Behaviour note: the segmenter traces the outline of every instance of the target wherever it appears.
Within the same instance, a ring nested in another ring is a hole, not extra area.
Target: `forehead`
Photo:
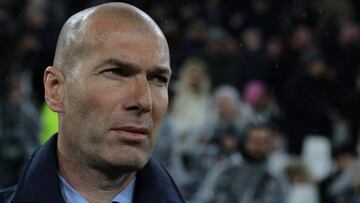
[[[114,17],[105,16],[96,18],[90,21],[86,27],[86,31],[84,35],[84,41],[91,50],[92,56],[95,52],[100,57],[119,58],[129,63],[133,63],[140,66],[145,64],[150,65],[160,65],[165,67],[169,67],[169,52],[166,40],[159,28],[155,25],[144,22],[132,21],[128,21]]]
[[[254,129],[250,129],[248,133],[248,139],[257,139],[255,140],[262,139],[260,140],[264,139],[268,139],[266,138],[270,137],[270,131],[268,129],[262,128],[252,128]]]

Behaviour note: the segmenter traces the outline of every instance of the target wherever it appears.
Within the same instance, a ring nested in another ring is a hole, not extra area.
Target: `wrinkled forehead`
[[[127,15],[115,13],[116,14],[107,13],[103,14],[102,13],[91,16],[84,26],[83,37],[83,43],[87,45],[89,48],[96,49],[105,47],[110,48],[120,44],[124,47],[139,48],[150,51],[154,48],[164,56],[169,54],[167,42],[163,34],[157,25],[152,20],[147,17]],[[138,42],[140,41],[144,43],[141,46]],[[138,46],[136,47],[130,47],[132,46]]]
[[[83,27],[83,32],[85,39],[90,38],[92,42],[92,40],[100,40],[101,43],[105,39],[110,36],[117,37],[121,40],[122,39],[131,39],[134,34],[136,37],[151,38],[156,39],[160,41],[166,42],[165,38],[162,32],[155,22],[146,14],[140,10],[136,10],[122,9],[110,7],[106,7],[104,8],[100,8],[88,13],[86,22]]]
[[[88,23],[85,30],[84,34],[84,38],[88,43],[93,42],[94,44],[98,43],[103,44],[110,38],[120,42],[126,41],[130,41],[134,39],[149,39],[153,41],[157,41],[166,44],[166,40],[162,33],[157,31],[155,28],[143,23],[133,24],[131,22],[127,22],[122,19],[114,18],[96,18]]]

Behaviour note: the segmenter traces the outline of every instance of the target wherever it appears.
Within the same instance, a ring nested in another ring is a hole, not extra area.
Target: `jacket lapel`
[[[136,181],[134,199],[134,203],[154,202],[159,203],[185,203],[180,194],[174,182],[170,176],[166,171],[155,158],[151,158],[144,168],[137,173],[137,177]]]

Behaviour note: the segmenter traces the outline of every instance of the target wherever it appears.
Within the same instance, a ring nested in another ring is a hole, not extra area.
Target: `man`
[[[0,193],[0,202],[49,202],[53,203],[72,202],[119,202],[123,203],[138,202],[184,202],[176,186],[164,168],[151,156],[160,122],[166,111],[168,103],[168,85],[170,77],[169,52],[165,37],[157,25],[147,14],[132,6],[122,3],[108,3],[79,12],[70,18],[63,27],[58,40],[53,66],[48,67],[44,72],[45,99],[50,108],[59,114],[59,133],[37,150],[30,160],[18,185]]]
[[[229,85],[222,85],[216,89],[214,93],[214,98],[216,106],[217,114],[216,113],[215,130],[214,141],[217,142],[223,139],[220,137],[222,134],[230,129],[232,129],[236,135],[242,134],[245,128],[250,122],[250,117],[251,117],[250,113],[251,109],[241,99],[237,89],[233,86]]]
[[[283,202],[283,192],[281,182],[268,171],[266,162],[267,156],[270,152],[271,148],[272,133],[271,129],[265,126],[257,125],[248,127],[244,135],[240,144],[240,149],[243,159],[240,163],[235,162],[231,165],[225,165],[214,184],[214,188],[212,192],[207,194],[213,194],[209,202],[214,203],[275,203],[279,203]]]

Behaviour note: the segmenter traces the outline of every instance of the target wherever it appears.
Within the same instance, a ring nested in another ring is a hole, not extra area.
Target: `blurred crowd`
[[[360,203],[360,15],[360,2],[356,0],[219,0],[197,1],[133,0],[128,2],[147,12],[160,26],[168,39],[171,55],[171,65],[174,73],[170,89],[170,104],[168,114],[162,122],[155,154],[170,171],[188,201],[198,203],[258,203]],[[42,73],[52,62],[58,34],[64,21],[74,13],[87,7],[108,1],[102,0],[0,0],[0,189],[16,183],[19,173],[27,159],[40,143],[40,135],[48,125],[44,109]]]

